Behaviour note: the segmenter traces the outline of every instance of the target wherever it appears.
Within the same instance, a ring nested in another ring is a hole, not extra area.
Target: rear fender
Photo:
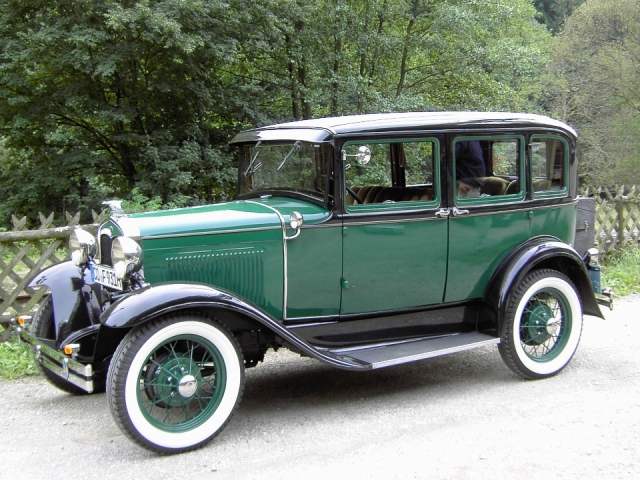
[[[549,268],[560,271],[570,278],[577,290],[580,297],[584,314],[591,315],[604,318],[598,306],[584,262],[578,253],[569,245],[553,237],[543,236],[534,238],[523,244],[503,262],[492,278],[487,291],[486,297],[498,316],[498,323],[504,316],[509,295],[513,288],[532,270],[542,268]]]

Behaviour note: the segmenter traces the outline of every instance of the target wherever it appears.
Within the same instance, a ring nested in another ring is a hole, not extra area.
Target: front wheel
[[[235,338],[225,327],[193,314],[160,319],[133,330],[123,339],[112,360],[107,381],[107,397],[113,415],[121,430],[136,442],[148,449],[163,453],[177,453],[201,447],[213,438],[226,424],[239,402],[244,384],[244,372],[241,351]]]
[[[499,350],[504,361],[514,372],[526,379],[537,379],[555,375],[567,365],[576,351],[581,335],[583,318],[580,300],[575,288],[570,279],[560,272],[549,269],[541,269],[530,272],[510,294],[501,327],[501,339]]]

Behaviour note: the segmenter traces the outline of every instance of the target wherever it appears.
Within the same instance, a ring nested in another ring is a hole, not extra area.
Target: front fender
[[[500,265],[489,284],[486,297],[495,309],[499,319],[503,317],[510,292],[529,272],[536,268],[550,268],[561,271],[572,280],[580,296],[583,309],[583,313],[604,318],[598,306],[584,262],[578,253],[569,245],[553,237],[544,236],[532,239],[522,245]]]
[[[309,344],[289,330],[276,320],[256,307],[230,294],[207,285],[194,283],[165,283],[143,288],[135,291],[111,305],[101,316],[100,321],[103,326],[109,329],[130,329],[165,314],[188,309],[217,309],[234,311],[254,320],[302,352],[336,367],[346,369],[362,369],[362,367],[336,357],[329,355]]]
[[[55,332],[55,339],[59,341],[67,336],[73,331],[87,325],[87,310],[84,306],[83,293],[82,287],[91,282],[90,273],[87,268],[84,272],[70,261],[66,261],[47,268],[36,275],[29,283],[27,288],[32,291],[44,286],[48,288],[52,297]]]

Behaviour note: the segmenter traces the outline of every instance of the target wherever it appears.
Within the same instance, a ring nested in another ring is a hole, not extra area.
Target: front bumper
[[[93,369],[91,364],[84,364],[47,345],[31,334],[24,328],[12,321],[14,329],[22,341],[32,346],[36,360],[42,367],[64,380],[88,393],[92,393],[94,389],[93,374]]]

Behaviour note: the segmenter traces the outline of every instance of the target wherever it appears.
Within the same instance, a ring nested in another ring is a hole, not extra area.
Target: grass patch
[[[635,293],[640,293],[640,246],[628,246],[607,256],[603,266],[603,285],[612,288],[616,296],[623,296]]]
[[[0,378],[7,379],[14,379],[26,376],[37,375],[38,371],[33,354],[29,346],[16,340],[11,340],[6,342],[0,343]]]

